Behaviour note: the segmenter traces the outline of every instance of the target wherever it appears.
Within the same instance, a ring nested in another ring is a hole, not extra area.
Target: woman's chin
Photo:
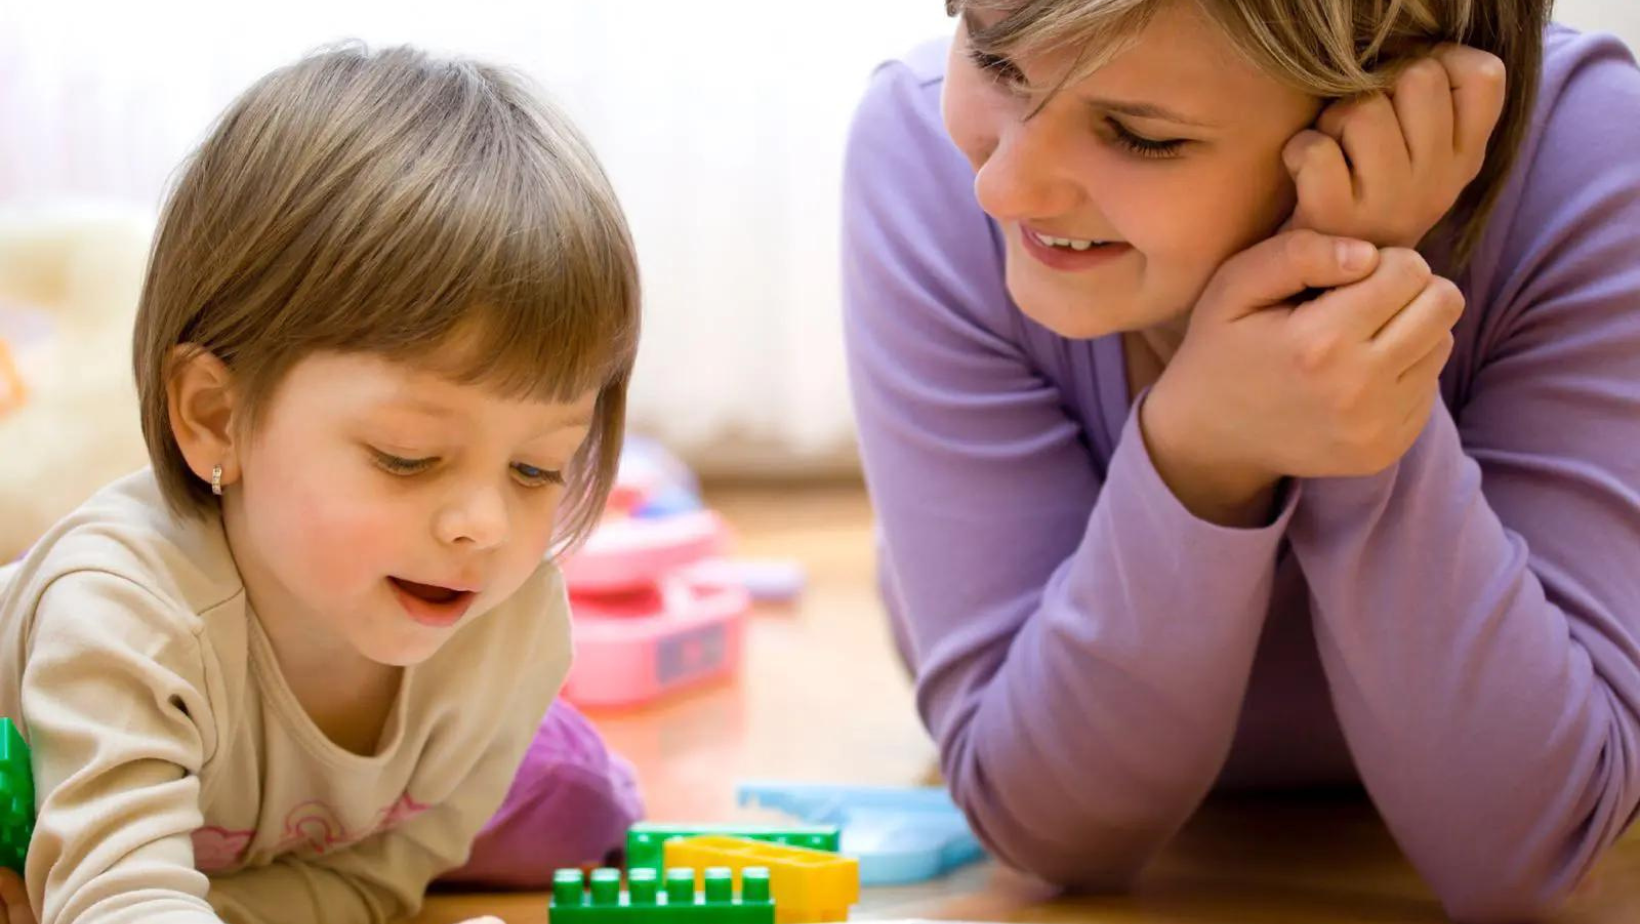
[[[1011,291],[1014,302],[1026,317],[1061,337],[1080,340],[1094,339],[1126,329],[1122,322],[1122,312],[1110,310],[1116,306],[1096,298],[1074,298],[1059,294]]]

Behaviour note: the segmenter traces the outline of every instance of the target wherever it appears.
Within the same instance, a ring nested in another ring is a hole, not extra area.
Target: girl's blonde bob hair
[[[1192,2],[1222,28],[1240,54],[1255,66],[1296,89],[1324,99],[1342,98],[1390,87],[1402,67],[1440,42],[1455,42],[1488,51],[1502,59],[1508,74],[1508,95],[1483,166],[1437,232],[1451,244],[1453,261],[1461,267],[1472,255],[1526,133],[1541,72],[1543,35],[1550,15],[1551,0],[945,0],[949,15],[968,9],[1004,13],[1003,19],[969,37],[976,51],[1004,57],[1071,51],[1076,63],[1063,83],[1077,82],[1121,52],[1139,35],[1163,2]]]
[[[319,351],[368,353],[400,360],[513,397],[565,402],[597,390],[592,431],[567,473],[557,548],[575,545],[595,523],[614,478],[624,424],[625,396],[639,333],[639,282],[632,242],[616,197],[592,151],[573,126],[514,73],[470,61],[440,59],[408,47],[372,50],[351,43],[320,51],[262,78],[229,107],[183,168],[163,209],[143,290],[133,339],[144,436],[160,487],[175,513],[198,516],[216,509],[209,487],[190,471],[172,435],[166,384],[182,358],[206,350],[229,367],[238,399],[237,428],[249,434],[283,376],[302,358]]]

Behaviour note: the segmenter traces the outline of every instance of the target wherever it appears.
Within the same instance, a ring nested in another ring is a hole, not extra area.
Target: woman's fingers
[[[1455,146],[1455,119],[1453,91],[1445,67],[1433,58],[1423,58],[1409,64],[1397,78],[1392,91],[1392,102],[1410,153],[1414,172],[1431,169],[1438,169],[1444,174],[1443,164],[1452,158]]]
[[[1424,362],[1432,349],[1451,340],[1451,331],[1461,317],[1465,306],[1464,296],[1455,284],[1443,277],[1435,276],[1430,278],[1426,286],[1403,309],[1388,320],[1373,338],[1373,347],[1386,365],[1402,378],[1410,374]]]
[[[1353,181],[1342,149],[1333,138],[1319,131],[1305,130],[1289,140],[1283,151],[1283,160],[1294,181],[1297,201],[1291,227],[1302,227],[1327,233],[1346,233],[1349,229],[1348,224],[1355,216]]]
[[[1452,93],[1454,109],[1454,150],[1462,157],[1471,177],[1478,173],[1485,157],[1487,145],[1504,107],[1507,84],[1507,70],[1501,59],[1488,52],[1462,45],[1445,44],[1437,47],[1432,56],[1446,69]]]
[[[1412,172],[1411,157],[1395,108],[1385,93],[1375,92],[1354,99],[1332,103],[1317,121],[1317,129],[1338,141],[1349,161],[1356,201],[1372,202],[1409,187]]]

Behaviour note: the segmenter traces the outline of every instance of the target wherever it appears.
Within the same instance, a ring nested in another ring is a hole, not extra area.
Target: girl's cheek
[[[397,511],[392,501],[366,496],[348,496],[321,489],[298,492],[289,497],[282,521],[286,542],[291,544],[306,561],[314,580],[333,587],[355,582],[363,571],[391,570],[392,551],[404,543],[410,524]]]

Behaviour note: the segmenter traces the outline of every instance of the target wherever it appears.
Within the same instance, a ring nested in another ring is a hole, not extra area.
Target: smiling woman
[[[1468,921],[1526,920],[1565,899],[1640,807],[1640,619],[1640,468],[1640,165],[1622,153],[1640,147],[1640,72],[1620,42],[1549,25],[1539,0],[1193,0],[972,0],[954,3],[956,37],[880,68],[855,118],[846,170],[843,269],[846,335],[865,466],[880,525],[886,603],[953,793],[982,837],[1005,861],[1068,886],[1127,885],[1215,787],[1364,783],[1406,852],[1456,918]]]

